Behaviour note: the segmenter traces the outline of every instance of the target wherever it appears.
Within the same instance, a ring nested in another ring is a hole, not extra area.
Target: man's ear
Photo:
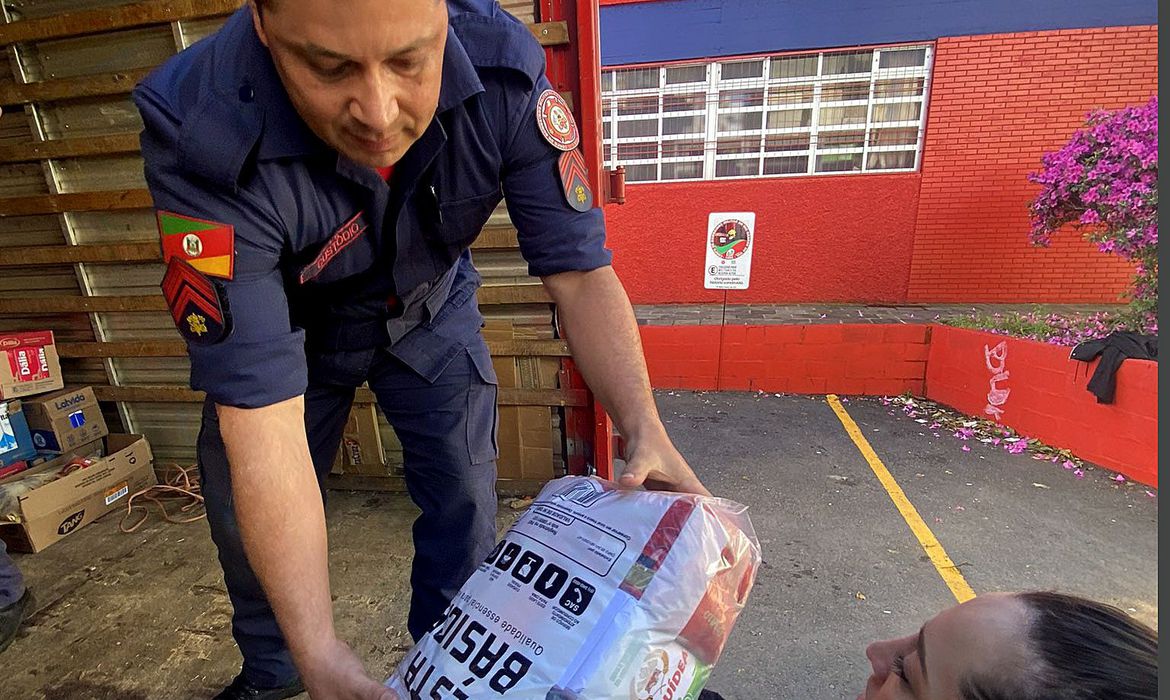
[[[248,3],[252,13],[252,17],[255,30],[261,42],[266,47],[270,46],[263,26],[260,9],[254,0],[249,0]]]

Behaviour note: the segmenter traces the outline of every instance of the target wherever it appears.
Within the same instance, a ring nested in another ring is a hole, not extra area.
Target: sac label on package
[[[459,700],[501,697],[516,700],[694,700],[705,683],[749,594],[762,555],[744,506],[726,500],[660,492],[619,490],[613,483],[590,477],[567,477],[549,483],[468,580],[434,628],[410,651],[386,685],[409,700]]]

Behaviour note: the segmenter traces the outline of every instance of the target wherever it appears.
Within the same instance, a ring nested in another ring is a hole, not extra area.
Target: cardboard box
[[[354,405],[344,430],[341,445],[332,470],[334,473],[357,474],[372,476],[387,476],[388,472],[384,464],[383,450],[376,410],[373,404],[366,405]]]
[[[64,453],[106,436],[109,432],[93,389],[89,387],[79,389],[63,391],[24,400],[24,411],[32,437],[33,443],[38,451],[54,453]]]
[[[7,468],[32,458],[37,454],[27,423],[27,417],[22,402],[18,401],[0,402],[0,468]]]
[[[152,452],[145,438],[138,435],[113,434],[105,438],[106,455],[91,466],[77,470],[19,496],[21,523],[0,523],[0,536],[13,551],[39,552],[113,510],[123,508],[129,495],[158,483],[152,464]],[[44,470],[59,470],[73,458],[71,452],[0,483],[16,480]],[[87,453],[89,449],[84,448],[77,453]]]
[[[0,333],[0,400],[37,394],[63,388],[64,384],[58,355],[55,347],[53,333],[49,331],[19,333]]]

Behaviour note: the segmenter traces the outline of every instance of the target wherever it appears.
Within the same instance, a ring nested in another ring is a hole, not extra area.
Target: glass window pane
[[[644,96],[646,97],[625,98],[616,101],[617,115],[657,114],[658,110],[658,100],[657,96]]]
[[[667,163],[662,164],[662,180],[682,179],[701,178],[703,175],[703,162],[693,162]]]
[[[882,152],[869,154],[867,168],[871,170],[886,169],[908,169],[914,167],[915,155],[915,151],[899,151],[895,152]]]
[[[699,139],[697,140],[688,139],[684,140],[672,140],[662,141],[662,158],[683,157],[700,157],[704,155],[705,145],[703,140]]]
[[[705,128],[705,117],[701,115],[678,117],[669,117],[663,119],[663,135],[671,135],[703,133]]]
[[[909,145],[917,145],[918,139],[918,129],[914,127],[901,128],[872,129],[870,135],[870,146],[876,146]]]
[[[659,88],[659,68],[641,68],[616,71],[616,90],[623,90]]]
[[[783,86],[773,86],[768,89],[768,105],[779,105],[809,103],[813,102],[813,85],[787,85]]]
[[[719,108],[736,108],[759,107],[763,105],[763,88],[757,89],[735,90],[724,90],[719,92]]]
[[[864,145],[865,131],[824,132],[818,134],[817,141],[817,145],[818,149],[838,148],[860,148]]]
[[[759,129],[762,123],[762,112],[745,112],[743,113],[737,113],[720,115],[718,125],[720,132],[724,132]]]
[[[799,56],[773,57],[770,63],[769,76],[773,79],[792,78],[817,76],[818,57],[814,55],[810,56]]]
[[[869,73],[872,68],[872,51],[826,54],[824,58],[823,75],[837,75],[857,73]]]
[[[912,121],[917,121],[921,113],[921,103],[917,102],[910,102],[906,103],[880,104],[874,105],[873,122]]]
[[[603,160],[609,163],[611,160],[611,145],[607,143],[603,145]]]
[[[793,151],[808,150],[810,145],[810,133],[793,133],[791,134],[770,134],[765,137],[765,150],[770,152],[785,151]]]
[[[727,154],[756,153],[760,150],[760,141],[759,137],[742,137],[734,138],[722,138],[718,140],[716,153],[720,155]]]
[[[862,162],[862,153],[852,153],[850,154],[830,154],[818,156],[816,162],[816,172],[837,172],[860,171]]]
[[[617,146],[617,159],[621,161],[654,159],[658,157],[658,142],[638,142],[636,143],[619,143]]]
[[[759,158],[745,159],[723,160],[716,162],[716,177],[730,177],[751,176],[758,175],[760,163]]]
[[[879,68],[883,69],[888,68],[919,67],[925,65],[925,57],[926,51],[923,47],[918,49],[885,49],[880,52],[879,63]]]
[[[835,83],[828,83],[823,86],[821,100],[825,102],[856,100],[867,100],[869,97],[869,81],[861,81],[857,82]]]
[[[652,119],[650,120],[642,120],[620,121],[617,124],[617,134],[618,138],[626,138],[658,136],[658,119]]]
[[[875,85],[875,97],[880,98],[922,96],[924,88],[924,77],[916,78],[902,78],[878,80]]]
[[[721,63],[721,79],[726,80],[763,77],[763,61],[761,60]]]
[[[653,181],[657,180],[657,164],[640,164],[636,165],[626,165],[626,179],[630,182],[638,182]]]
[[[864,124],[867,116],[867,105],[851,105],[853,106],[833,107],[828,107],[820,109],[820,124],[826,126],[850,124]]]
[[[812,117],[812,108],[801,109],[770,111],[767,119],[768,128],[790,128],[807,127],[811,125]]]
[[[605,71],[602,75],[602,86],[601,88],[602,92],[612,91],[613,87],[613,71]]]
[[[772,158],[766,158],[764,161],[764,175],[773,175],[807,173],[808,167],[808,155],[800,156]]]
[[[612,128],[612,124],[609,120],[603,121],[603,139],[607,140],[611,138]]]
[[[707,69],[706,65],[688,66],[668,67],[665,71],[665,81],[668,85],[685,83],[704,82],[707,80]]]
[[[705,109],[706,97],[705,93],[697,93],[667,94],[663,96],[663,111],[668,112],[701,110]]]

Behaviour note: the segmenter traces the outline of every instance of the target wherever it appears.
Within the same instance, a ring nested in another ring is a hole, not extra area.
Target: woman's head
[[[1117,609],[1081,598],[1053,593],[986,594],[931,618],[916,634],[872,644],[865,650],[873,671],[859,700],[1119,700],[1154,700],[1157,690],[1157,633]]]

